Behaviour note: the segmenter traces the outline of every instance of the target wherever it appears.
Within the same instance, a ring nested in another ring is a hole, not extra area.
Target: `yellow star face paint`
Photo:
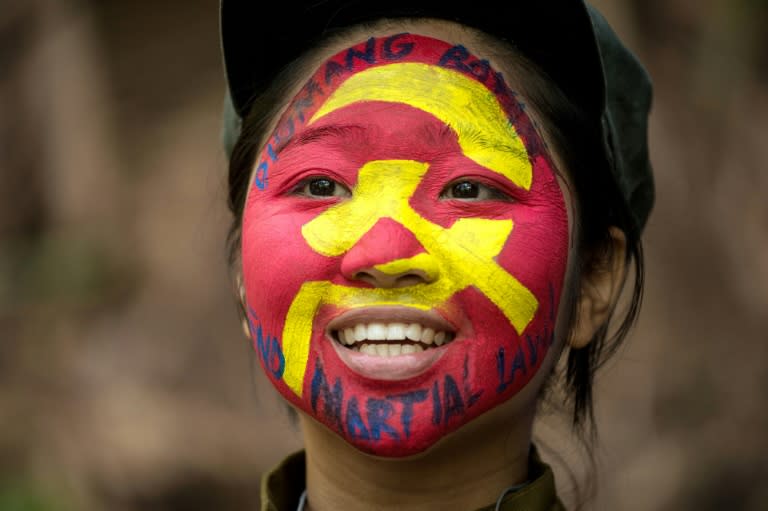
[[[535,374],[553,340],[554,323],[567,260],[568,226],[564,201],[545,146],[500,74],[461,47],[418,35],[398,34],[384,38],[373,38],[332,57],[319,68],[293,102],[257,160],[255,180],[247,201],[243,229],[243,268],[252,337],[268,377],[287,399],[365,452],[404,457],[423,450],[453,430],[515,395]]]

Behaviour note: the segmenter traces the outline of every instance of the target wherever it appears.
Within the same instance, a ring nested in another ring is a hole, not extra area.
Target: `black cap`
[[[373,2],[369,0],[300,0],[271,3],[268,11],[261,3],[243,0],[221,0],[220,18],[221,40],[228,90],[225,106],[224,142],[229,155],[239,132],[240,124],[254,95],[264,90],[278,71],[298,57],[314,42],[340,28],[381,18],[418,17],[444,19],[475,28],[512,44],[557,83],[568,99],[581,106],[602,132],[606,160],[638,232],[644,227],[654,201],[654,186],[647,141],[647,126],[652,94],[650,77],[635,56],[622,44],[601,14],[582,0],[473,0],[469,5],[439,0],[389,0],[385,2]]]

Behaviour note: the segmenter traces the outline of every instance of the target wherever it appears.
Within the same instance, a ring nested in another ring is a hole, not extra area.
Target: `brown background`
[[[225,158],[219,142],[223,82],[217,36],[217,1],[1,0],[0,9],[0,510],[140,510],[257,509],[259,473],[299,444],[299,436],[261,376],[239,325],[225,265],[224,239],[229,220],[224,205]],[[627,344],[597,381],[599,487],[593,510],[765,509],[768,498],[768,356],[768,31],[768,4],[759,0],[605,0],[595,2],[651,70],[657,91],[650,136],[659,198],[647,231],[647,295],[640,323]],[[544,425],[539,430],[567,459],[572,453],[566,428]],[[560,473],[564,493],[570,493],[567,477]]]

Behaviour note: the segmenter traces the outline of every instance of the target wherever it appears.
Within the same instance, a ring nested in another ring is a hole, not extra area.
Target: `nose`
[[[437,268],[433,258],[428,254],[413,233],[394,220],[387,218],[382,218],[342,256],[341,273],[349,280],[365,282],[375,287],[388,288],[405,287],[434,281],[437,277]]]

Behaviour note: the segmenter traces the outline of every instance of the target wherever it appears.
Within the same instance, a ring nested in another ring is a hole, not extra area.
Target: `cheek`
[[[555,302],[559,301],[568,255],[568,232],[564,209],[560,212],[554,212],[548,208],[527,208],[524,212],[516,217],[517,221],[507,243],[497,259],[500,266],[515,274],[516,278],[539,299],[539,307],[548,307],[552,305],[543,300],[554,293]]]
[[[556,323],[569,256],[569,218],[561,188],[546,163],[541,158],[538,162],[531,196],[536,199],[516,204],[513,213],[514,227],[496,261],[501,267],[512,275],[535,296],[538,303],[535,316],[520,335],[513,331],[492,310],[477,307],[473,316],[484,319],[475,324],[481,325],[477,337],[483,337],[496,347],[495,360],[500,379],[498,388],[504,390],[496,396],[498,401],[504,401],[528,383],[540,369],[545,357],[555,340]],[[484,363],[488,366],[490,361],[486,358]]]
[[[504,248],[497,258],[497,262],[504,268],[513,273],[517,279],[539,299],[539,316],[546,311],[549,320],[554,323],[563,285],[569,254],[569,220],[564,198],[557,180],[548,167],[544,169],[538,168],[537,179],[534,184],[535,200],[519,205],[514,215],[515,225]],[[538,159],[537,168],[546,164]]]
[[[333,273],[335,261],[311,250],[301,234],[301,226],[316,214],[304,211],[287,211],[278,209],[271,200],[257,196],[249,199],[244,214],[242,234],[242,267],[248,305],[276,331],[281,331],[281,327],[291,303],[304,282],[312,280],[326,280]]]

